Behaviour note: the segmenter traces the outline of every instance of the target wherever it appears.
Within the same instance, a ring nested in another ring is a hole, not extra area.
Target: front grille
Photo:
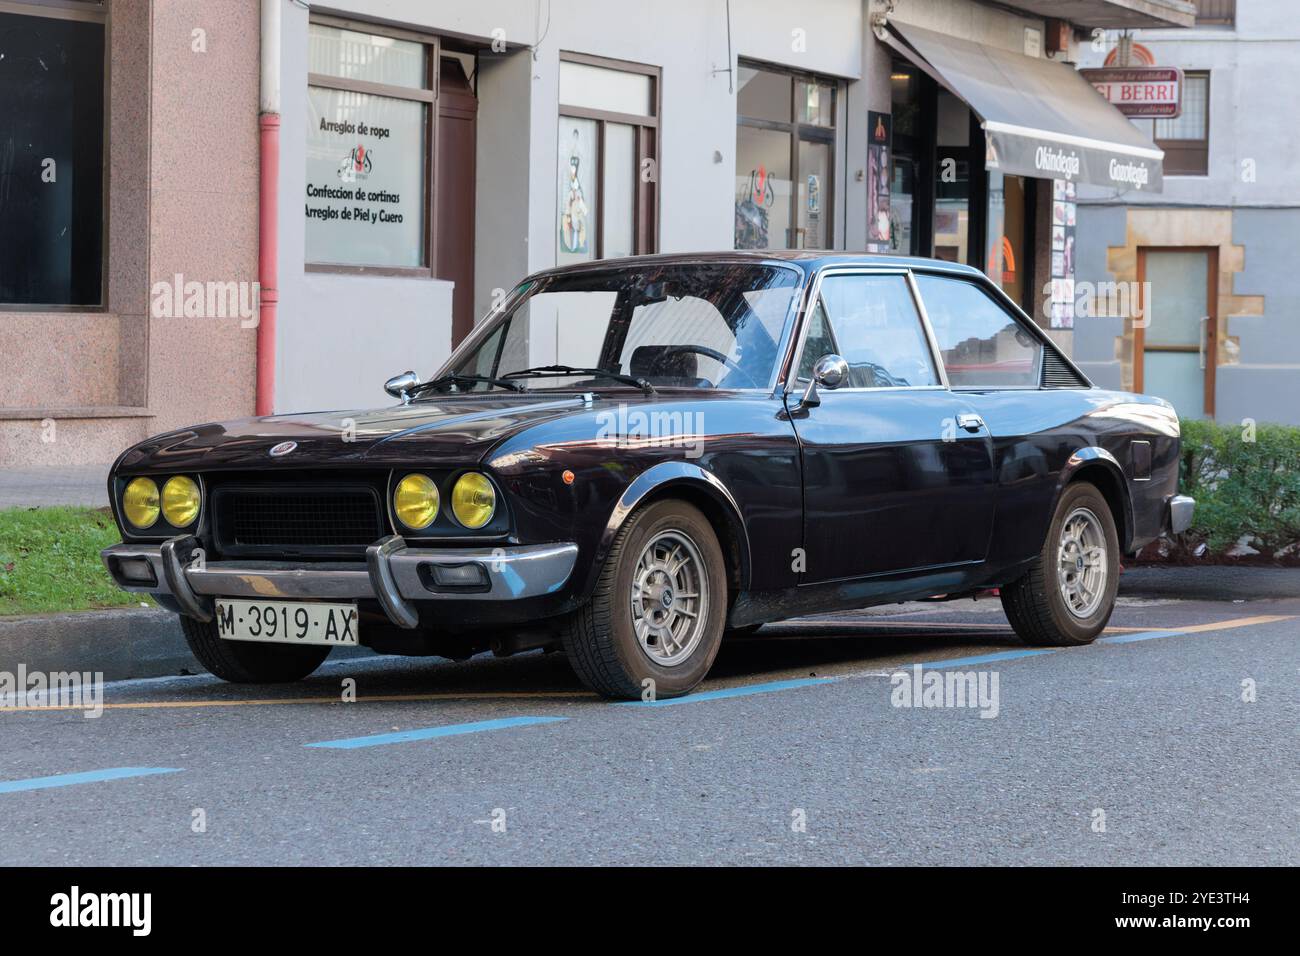
[[[372,543],[384,535],[383,515],[378,495],[372,488],[352,486],[329,488],[227,488],[216,491],[213,498],[215,528],[221,551],[252,549],[303,552],[358,548]]]

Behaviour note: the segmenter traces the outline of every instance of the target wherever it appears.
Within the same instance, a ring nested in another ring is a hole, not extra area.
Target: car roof
[[[826,250],[728,250],[679,253],[666,253],[597,260],[545,269],[532,274],[529,278],[577,273],[611,271],[623,268],[643,268],[656,265],[727,263],[744,263],[794,266],[808,275],[825,266],[876,266],[914,268],[980,277],[984,274],[972,266],[937,259]]]

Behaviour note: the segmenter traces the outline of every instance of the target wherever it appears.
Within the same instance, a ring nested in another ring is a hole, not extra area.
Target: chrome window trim
[[[971,391],[1005,391],[1009,390],[1030,391],[1042,390],[1042,375],[1046,348],[1055,346],[1040,327],[1027,316],[1002,289],[983,274],[976,276],[957,274],[939,269],[932,270],[921,268],[920,272],[925,275],[968,284],[985,293],[998,308],[1019,328],[1025,331],[1040,346],[1034,368],[1033,384],[1017,385],[949,385],[953,392]],[[917,288],[917,297],[922,299],[918,283]],[[942,351],[938,353],[942,365]]]
[[[843,387],[831,390],[840,393],[926,391],[945,391],[949,389],[932,330],[911,276],[911,269],[906,265],[855,265],[827,266],[818,270],[810,287],[810,293],[800,314],[800,324],[796,347],[784,378],[784,391],[777,394],[789,394],[798,390],[798,370],[806,343],[811,311],[820,297],[822,281],[826,276],[849,275],[903,275],[907,282],[939,384],[895,386]]]
[[[776,344],[775,353],[766,385],[695,388],[701,392],[755,392],[775,397],[782,394],[783,359],[788,354],[795,330],[802,317],[804,296],[811,283],[806,270],[780,259],[723,259],[719,263],[771,268],[791,273],[796,279],[790,287],[790,299]],[[581,268],[572,265],[552,267],[530,274],[519,281],[497,307],[481,318],[431,378],[435,378],[449,373],[475,348],[509,317],[510,313],[528,297],[537,283],[555,277],[562,277]],[[613,271],[622,268],[637,268],[624,260],[595,260],[582,264],[581,272]],[[534,392],[593,391],[588,387],[579,388],[558,386],[553,388],[527,388],[523,394]],[[714,264],[714,260],[701,259],[676,263],[681,265]],[[628,385],[619,388],[632,389],[636,387]]]

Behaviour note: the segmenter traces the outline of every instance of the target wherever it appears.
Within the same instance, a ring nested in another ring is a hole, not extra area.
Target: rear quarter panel
[[[1085,468],[1106,468],[1120,474],[1127,512],[1120,530],[1125,550],[1135,550],[1161,534],[1166,498],[1177,491],[1180,425],[1170,405],[1156,397],[1097,389],[1032,389],[997,391],[962,391],[983,417],[994,442],[994,463],[998,486],[993,536],[988,554],[991,570],[1013,566],[1031,559],[1040,551],[1057,499],[1066,484]],[[1134,441],[1150,442],[1151,461],[1150,478],[1134,474]]]

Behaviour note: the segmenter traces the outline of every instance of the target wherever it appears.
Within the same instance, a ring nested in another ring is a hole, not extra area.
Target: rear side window
[[[917,274],[916,279],[952,387],[1037,387],[1042,346],[1015,318],[978,286],[968,281],[940,276]]]
[[[915,305],[905,277],[901,275],[844,275],[828,275],[822,282],[820,295],[805,344],[800,370],[801,378],[807,378],[820,354],[836,351],[847,361],[849,369],[848,387],[871,388],[938,385],[938,379]]]

